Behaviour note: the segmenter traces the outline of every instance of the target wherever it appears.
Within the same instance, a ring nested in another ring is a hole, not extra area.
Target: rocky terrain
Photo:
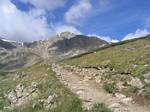
[[[132,97],[124,95],[125,94],[120,93],[121,89],[125,88],[124,86],[120,84],[122,82],[118,82],[117,85],[120,90],[112,95],[112,94],[107,93],[103,88],[103,81],[106,76],[103,75],[110,70],[102,69],[98,70],[92,69],[81,69],[71,66],[62,66],[54,64],[53,63],[52,67],[54,71],[55,71],[58,78],[59,79],[75,93],[76,93],[83,102],[85,107],[88,108],[90,108],[95,102],[100,103],[102,102],[106,104],[116,112],[147,112],[149,111],[149,107],[145,107],[140,105],[136,103]],[[141,83],[140,80],[139,80],[132,78],[131,82],[127,82],[129,83],[133,86],[141,87]],[[138,81],[135,81],[136,80]]]
[[[41,41],[37,41],[30,43],[25,42],[23,43],[10,41],[2,39],[0,41],[0,67],[3,68],[9,69],[31,65],[36,62],[40,60],[45,60],[54,61],[56,60],[74,56],[88,51],[93,49],[102,47],[103,46],[108,44],[106,41],[99,39],[95,37],[89,37],[81,35],[76,35],[69,32],[64,32],[59,35],[57,35],[48,39],[49,40]]]
[[[6,40],[2,38],[0,40],[0,112],[136,112],[149,112],[150,108],[150,36],[148,36],[143,38],[126,41],[114,44],[110,44],[105,41],[95,37],[90,37],[82,35],[78,35],[68,32],[64,32],[60,34],[52,37],[47,40],[31,42],[32,43],[25,42],[23,43]]]

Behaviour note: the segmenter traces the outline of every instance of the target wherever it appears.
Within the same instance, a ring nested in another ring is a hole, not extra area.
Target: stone
[[[145,77],[144,81],[146,84],[150,84],[150,72],[146,74],[144,74],[144,79]]]
[[[119,81],[119,83],[118,81],[116,85],[119,91],[122,91],[123,88],[125,88],[123,82]]]
[[[8,95],[8,99],[11,105],[12,104],[16,104],[18,100],[17,95],[15,91],[16,90],[12,90]]]
[[[128,81],[127,83],[132,86],[135,87],[139,88],[140,89],[145,86],[143,84],[142,82],[141,82],[139,78],[137,78],[131,77],[131,81]]]
[[[24,72],[18,72],[16,73],[17,77],[18,78],[22,78],[28,75]]]
[[[144,81],[146,84],[150,84],[150,79],[144,79]]]
[[[47,99],[47,103],[49,104],[54,103],[54,98],[55,96],[54,95],[50,95]]]
[[[30,89],[30,92],[33,93],[36,91],[37,91],[38,87],[37,83],[36,82],[32,82]]]
[[[97,83],[101,83],[101,76],[97,76],[96,78],[95,76],[95,82]]]
[[[8,101],[9,99],[10,103],[16,106],[22,105],[24,103],[28,100],[32,99],[33,98],[37,97],[38,93],[37,90],[38,92],[38,85],[34,82],[30,85],[32,86],[26,87],[24,85],[20,84],[17,85],[14,90],[13,90],[7,95],[8,97]]]
[[[80,90],[75,93],[78,95],[83,95],[84,93],[84,91],[82,90]]]
[[[23,95],[24,86],[22,84],[18,84],[16,87],[15,92],[16,90],[17,98],[21,98]]]
[[[122,99],[122,101],[121,102],[126,105],[128,105],[132,103],[133,99],[130,97]]]
[[[49,95],[47,99],[44,101],[42,102],[44,102],[43,105],[45,108],[50,108],[55,102],[55,98],[58,96],[55,94],[51,95]]]
[[[126,96],[120,93],[116,93],[115,96],[116,97],[120,99],[126,98]]]
[[[111,108],[119,108],[120,106],[120,104],[119,103],[116,103],[112,104],[108,107]]]
[[[87,81],[92,80],[92,77],[88,76],[85,76],[84,79],[84,81]]]

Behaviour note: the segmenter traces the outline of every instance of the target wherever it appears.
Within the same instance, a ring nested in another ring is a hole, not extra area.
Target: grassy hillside
[[[10,73],[6,72],[0,72],[0,110],[2,110],[5,112],[49,112],[47,111],[54,112],[82,112],[82,105],[80,100],[72,93],[61,84],[56,78],[54,74],[51,70],[49,66],[45,64],[36,64],[31,67],[18,71]],[[27,88],[29,88],[30,85],[32,85],[32,83],[36,83],[38,89],[38,93],[36,93],[32,94],[32,98],[28,100],[23,102],[24,103],[18,106],[11,106],[7,96],[13,88],[14,90],[18,84],[22,84]],[[50,94],[56,94],[57,97],[56,98],[54,102],[49,109],[44,108],[42,103],[38,101],[42,101],[43,99],[47,99]],[[22,72],[27,75],[25,75],[18,78],[17,74]]]
[[[150,105],[150,36],[146,36],[148,37],[143,38],[126,41],[115,44],[109,45],[100,49],[74,57],[70,59],[62,61],[63,63],[75,66],[78,68],[83,69],[83,68],[89,70],[93,68],[99,73],[94,76],[100,76],[101,83],[106,91],[114,94],[117,92],[123,93],[127,96],[132,96],[134,100],[143,105]],[[97,77],[91,76],[92,78],[96,78]],[[91,74],[84,74],[88,76]]]
[[[117,72],[122,73],[130,73],[134,76],[141,76],[146,73],[149,72],[150,72],[150,36],[144,38],[127,41],[116,44],[113,44],[97,50],[96,51],[80,55],[76,57],[74,57],[66,61],[65,62],[71,65],[74,65],[82,67],[98,67],[96,66],[108,67],[116,70]]]

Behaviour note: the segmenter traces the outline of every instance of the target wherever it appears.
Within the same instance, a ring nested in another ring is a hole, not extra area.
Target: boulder
[[[96,78],[95,76],[95,82],[97,83],[101,83],[101,76],[97,76]]]
[[[110,105],[109,108],[119,108],[120,106],[120,104],[118,103],[114,103]]]
[[[51,95],[50,94],[46,100],[44,100],[44,104],[42,105],[46,108],[50,108],[55,102],[56,97],[57,99],[57,95],[55,94]]]
[[[121,104],[122,103],[126,105],[130,105],[132,103],[133,99],[130,97],[126,98],[125,98],[121,100]]]
[[[18,100],[17,95],[15,90],[12,90],[8,95],[8,99],[11,105],[12,104],[16,104]]]
[[[16,87],[15,92],[16,90],[17,98],[21,98],[23,95],[23,91],[25,87],[21,84],[18,84]]]
[[[116,93],[115,96],[116,97],[120,99],[126,98],[126,96],[120,93]]]
[[[144,87],[144,86],[140,79],[138,78],[131,77],[131,81],[128,81],[127,83],[132,86],[140,89]]]
[[[146,74],[144,74],[144,79],[145,77],[144,81],[146,84],[150,84],[150,72]]]
[[[92,80],[92,77],[88,76],[85,76],[84,79],[84,81],[87,81]]]

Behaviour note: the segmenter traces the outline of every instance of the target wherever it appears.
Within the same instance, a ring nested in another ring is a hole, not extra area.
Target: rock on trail
[[[90,108],[92,104],[97,103],[104,103],[114,110],[114,112],[149,112],[150,108],[141,106],[142,105],[135,104],[135,103],[133,104],[132,98],[128,97],[125,96],[121,94],[116,94],[118,95],[113,96],[110,94],[106,93],[104,89],[99,85],[94,82],[95,81],[89,80],[84,80],[84,77],[83,77],[76,73],[67,69],[64,67],[57,64],[52,64],[52,68],[54,72],[55,72],[58,79],[65,85],[74,93],[78,95],[81,100],[82,100],[84,105],[86,108]]]

